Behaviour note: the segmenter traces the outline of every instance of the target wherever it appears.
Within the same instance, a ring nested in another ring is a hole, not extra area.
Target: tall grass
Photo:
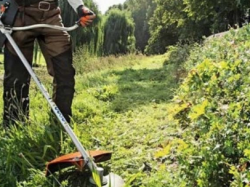
[[[76,69],[78,74],[82,74],[91,72],[95,71],[99,71],[112,68],[125,67],[131,66],[135,64],[140,62],[144,57],[143,55],[130,54],[121,56],[116,56],[114,55],[106,57],[97,57],[91,53],[88,49],[89,48],[82,47],[77,49],[75,53],[74,60],[74,65]]]

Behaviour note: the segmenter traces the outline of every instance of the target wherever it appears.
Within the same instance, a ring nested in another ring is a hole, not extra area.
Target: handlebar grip
[[[89,16],[94,15],[96,14],[92,11],[90,9],[88,13],[84,13],[84,16]]]
[[[76,21],[76,25],[81,26],[80,19]]]

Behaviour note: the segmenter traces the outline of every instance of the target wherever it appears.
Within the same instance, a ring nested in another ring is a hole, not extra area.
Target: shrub
[[[249,77],[250,57],[249,49],[250,45],[250,26],[246,26],[238,31],[231,31],[222,38],[210,40],[202,47],[197,47],[191,52],[191,56],[186,64],[189,74],[179,89],[175,98],[175,110],[174,117],[178,122],[178,126],[184,129],[181,137],[187,146],[183,153],[175,155],[188,186],[198,186],[203,187],[224,186],[247,185],[250,173],[247,168],[249,157],[249,143],[250,133],[249,129],[250,99],[249,101],[250,92],[249,85],[250,81]]]

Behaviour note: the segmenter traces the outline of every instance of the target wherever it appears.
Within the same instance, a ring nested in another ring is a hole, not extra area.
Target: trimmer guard
[[[65,155],[64,155],[53,160],[46,165],[46,176],[48,176],[53,173],[60,170],[71,166],[75,166],[79,169],[81,170],[85,164],[82,156],[80,152],[75,152],[77,153],[72,153]],[[111,159],[112,154],[111,152],[98,150],[99,151],[88,151],[89,155],[93,158],[95,163],[97,163],[107,161]]]

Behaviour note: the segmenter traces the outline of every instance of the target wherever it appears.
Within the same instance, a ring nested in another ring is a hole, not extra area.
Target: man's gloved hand
[[[92,23],[96,16],[95,13],[85,6],[83,5],[79,6],[77,9],[78,15],[80,19],[79,21],[82,26],[84,27],[90,25]]]

